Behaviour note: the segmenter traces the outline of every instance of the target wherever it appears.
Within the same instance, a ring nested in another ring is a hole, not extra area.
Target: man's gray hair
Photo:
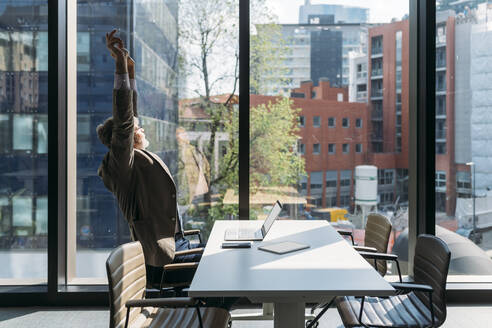
[[[96,130],[98,137],[102,144],[103,144],[110,149],[111,145],[112,132],[114,124],[113,117],[108,117],[103,123],[98,125],[96,128]],[[134,125],[139,125],[139,119],[136,117],[134,117]]]
[[[114,123],[112,117],[108,117],[103,123],[98,125],[96,129],[96,130],[98,137],[102,144],[109,148],[111,147],[111,143],[112,133]]]

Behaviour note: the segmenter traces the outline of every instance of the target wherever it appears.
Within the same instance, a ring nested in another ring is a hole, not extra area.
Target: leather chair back
[[[140,242],[132,242],[120,246],[113,250],[106,261],[106,267],[109,285],[110,307],[110,328],[117,328],[124,327],[125,322],[126,310],[125,304],[128,300],[135,299],[142,299],[144,295],[146,286],[146,271],[143,250]],[[139,308],[133,308],[130,314],[129,327],[131,324],[141,311]]]
[[[365,229],[364,246],[372,247],[376,248],[379,253],[387,253],[389,239],[392,228],[391,222],[383,215],[378,213],[369,213],[367,217],[367,221]],[[387,265],[386,261],[378,260],[375,268],[383,277],[386,273],[387,269]],[[375,266],[374,260],[370,260],[371,265]]]
[[[420,284],[426,284],[433,287],[432,301],[436,320],[436,326],[443,324],[446,318],[446,285],[451,253],[445,242],[435,236],[423,234],[419,236],[417,240],[414,259],[414,282]],[[417,297],[430,309],[428,293],[416,292]]]

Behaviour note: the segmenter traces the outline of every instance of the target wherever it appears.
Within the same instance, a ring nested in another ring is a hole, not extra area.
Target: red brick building
[[[405,20],[375,27],[369,29],[368,55],[368,84],[369,104],[371,119],[371,132],[370,136],[371,150],[371,164],[375,165],[380,169],[389,168],[395,168],[397,173],[397,180],[404,178],[408,171],[408,154],[409,84],[409,20]],[[454,215],[456,200],[456,171],[470,171],[465,165],[455,165],[454,90],[455,63],[454,59],[455,21],[454,15],[437,22],[436,52],[436,211]],[[396,195],[400,196],[400,200],[405,200],[408,186],[403,184],[401,189],[396,188]]]
[[[317,207],[329,207],[336,206],[349,207],[351,203],[351,196],[353,192],[353,170],[355,166],[367,163],[368,159],[367,153],[368,147],[368,124],[367,105],[363,103],[348,103],[348,90],[344,88],[331,88],[328,80],[321,79],[318,87],[314,87],[312,81],[306,81],[298,88],[292,91],[293,106],[301,109],[299,120],[300,130],[298,148],[305,158],[307,177],[302,182],[302,193],[309,195],[310,202]],[[250,100],[251,107],[276,99],[275,97],[251,95]]]
[[[295,106],[302,109],[300,116],[299,151],[305,156],[307,177],[302,182],[303,190],[312,204],[318,207],[352,207],[354,168],[359,165],[375,165],[378,169],[378,185],[379,205],[383,207],[392,204],[398,199],[400,203],[408,202],[409,118],[409,20],[403,20],[370,28],[368,35],[368,103],[348,103],[348,89],[330,87],[329,81],[322,78],[318,86],[314,87],[311,81],[303,82],[299,88],[292,90],[291,95]],[[438,36],[436,42],[436,205],[437,211],[454,215],[456,195],[456,183],[455,179],[457,167],[454,158],[454,17],[449,17],[446,21],[438,22]],[[274,99],[270,97],[251,95],[251,106]],[[459,170],[467,171],[466,167],[459,165]]]

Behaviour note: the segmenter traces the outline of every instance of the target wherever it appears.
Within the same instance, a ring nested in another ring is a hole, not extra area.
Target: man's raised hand
[[[123,47],[123,42],[120,38],[115,36],[116,29],[111,32],[106,34],[106,45],[112,56],[115,60],[116,68],[116,73],[121,74],[128,73],[128,50]]]

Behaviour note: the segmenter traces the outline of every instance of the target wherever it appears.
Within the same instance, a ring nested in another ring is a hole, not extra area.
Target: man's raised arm
[[[133,163],[134,129],[133,96],[133,91],[130,87],[130,81],[128,71],[128,51],[123,47],[123,43],[121,39],[114,36],[117,30],[113,30],[112,32],[106,35],[107,46],[111,53],[111,55],[115,60],[115,77],[113,95],[113,126],[110,152],[117,166],[122,169],[130,168]]]

